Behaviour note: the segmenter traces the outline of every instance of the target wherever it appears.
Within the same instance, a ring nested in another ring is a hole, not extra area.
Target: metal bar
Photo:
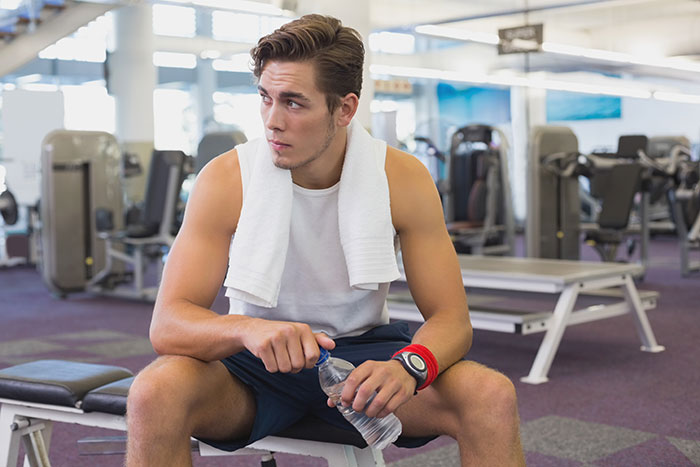
[[[664,346],[658,345],[650,325],[636,288],[631,276],[627,275],[625,278],[625,284],[624,289],[627,302],[630,306],[636,327],[640,338],[643,344],[641,348],[644,351],[657,353],[666,350]]]
[[[646,273],[649,265],[649,256],[650,230],[650,220],[649,216],[650,204],[650,193],[645,190],[642,192],[641,221],[641,248],[640,257],[641,263]]]
[[[45,445],[42,430],[36,430],[29,434],[30,443],[31,449],[27,449],[27,454],[28,458],[30,451],[34,458],[35,465],[38,467],[50,467],[51,465],[48,455],[46,444]],[[25,448],[29,447],[25,443]],[[22,438],[26,440],[26,436]],[[30,466],[32,462],[30,459]]]
[[[11,466],[16,466],[19,452],[20,434],[17,430],[12,430],[11,426],[17,422],[14,411],[4,405],[0,406],[0,465]]]
[[[550,326],[545,335],[537,353],[529,374],[525,377],[521,378],[521,381],[530,384],[540,384],[548,381],[547,374],[550,368],[568,322],[578,295],[580,283],[568,285],[563,291],[558,300],[550,322]]]
[[[126,431],[126,423],[123,416],[97,412],[84,412],[78,409],[67,407],[42,404],[0,398],[0,404],[2,404],[2,411],[7,410],[15,416],[19,416],[46,421],[50,421],[79,424],[85,426],[89,426],[106,428],[123,431]]]

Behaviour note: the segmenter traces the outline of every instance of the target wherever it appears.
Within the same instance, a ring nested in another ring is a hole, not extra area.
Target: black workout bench
[[[53,421],[126,431],[126,398],[134,376],[129,370],[114,366],[57,360],[40,360],[0,370],[0,465],[17,466],[20,439],[24,445],[29,466],[50,467],[49,450]],[[326,458],[330,467],[385,467],[382,452],[368,447],[359,433],[349,433],[315,419],[305,419],[276,436],[269,436],[233,453],[220,450],[193,439],[193,446],[203,456],[245,455],[259,454],[263,466],[276,466],[273,455],[277,452],[306,455]],[[89,444],[91,440],[82,440]]]

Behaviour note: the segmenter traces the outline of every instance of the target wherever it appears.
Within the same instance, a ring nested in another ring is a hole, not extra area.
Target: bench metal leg
[[[652,330],[645,311],[643,307],[636,287],[630,275],[625,275],[623,290],[637,329],[638,334],[642,342],[641,350],[654,353],[664,351],[665,347],[657,344],[654,334]]]
[[[0,407],[0,465],[9,466],[9,465],[16,466],[18,457],[20,437],[19,433],[15,430],[11,429],[12,424],[15,423],[15,414],[4,405]]]
[[[199,452],[201,456],[222,456],[273,453],[284,453],[304,455],[325,458],[329,467],[386,467],[381,451],[369,448],[361,449],[348,445],[294,439],[269,436],[251,444],[247,447],[231,453],[217,449],[199,441]]]
[[[32,429],[27,429],[28,433],[22,436],[22,440],[24,444],[26,454],[24,464],[33,467],[50,467],[51,465],[49,458],[49,450],[53,426],[53,422],[49,421],[43,421],[36,425],[31,426]],[[31,422],[36,423],[36,421]]]
[[[386,467],[382,452],[376,449],[368,448],[361,449],[356,447],[351,447],[354,451],[358,467],[370,466],[375,467]]]
[[[562,338],[569,319],[571,315],[581,287],[579,283],[567,285],[560,295],[553,313],[549,321],[549,325],[529,373],[526,377],[522,377],[520,381],[531,384],[541,384],[548,381],[547,375]]]
[[[20,439],[24,445],[25,451],[25,458],[23,463],[24,467],[51,467],[48,455],[48,449],[50,445],[53,423],[47,420],[36,420],[19,416],[4,404],[0,410],[0,465],[13,466],[17,464]]]

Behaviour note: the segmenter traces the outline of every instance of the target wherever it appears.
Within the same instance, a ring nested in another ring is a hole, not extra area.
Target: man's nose
[[[267,109],[265,123],[267,129],[273,131],[284,131],[284,118],[282,106],[276,103],[272,103]]]

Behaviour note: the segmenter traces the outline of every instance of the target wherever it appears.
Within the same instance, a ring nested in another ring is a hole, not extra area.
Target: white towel
[[[288,248],[293,192],[293,184],[290,171],[274,166],[270,149],[265,139],[260,139],[238,147],[238,151],[255,151],[251,167],[241,167],[250,171],[249,183],[244,187],[244,200],[236,232],[229,253],[229,271],[224,284],[228,288],[227,296],[268,308],[276,307]],[[348,139],[338,195],[340,241],[344,252],[351,287],[376,290],[380,283],[390,282],[400,277],[395,255],[388,183],[384,169],[386,143],[371,137],[359,123],[353,120],[348,128]],[[247,157],[239,157],[242,163]]]

